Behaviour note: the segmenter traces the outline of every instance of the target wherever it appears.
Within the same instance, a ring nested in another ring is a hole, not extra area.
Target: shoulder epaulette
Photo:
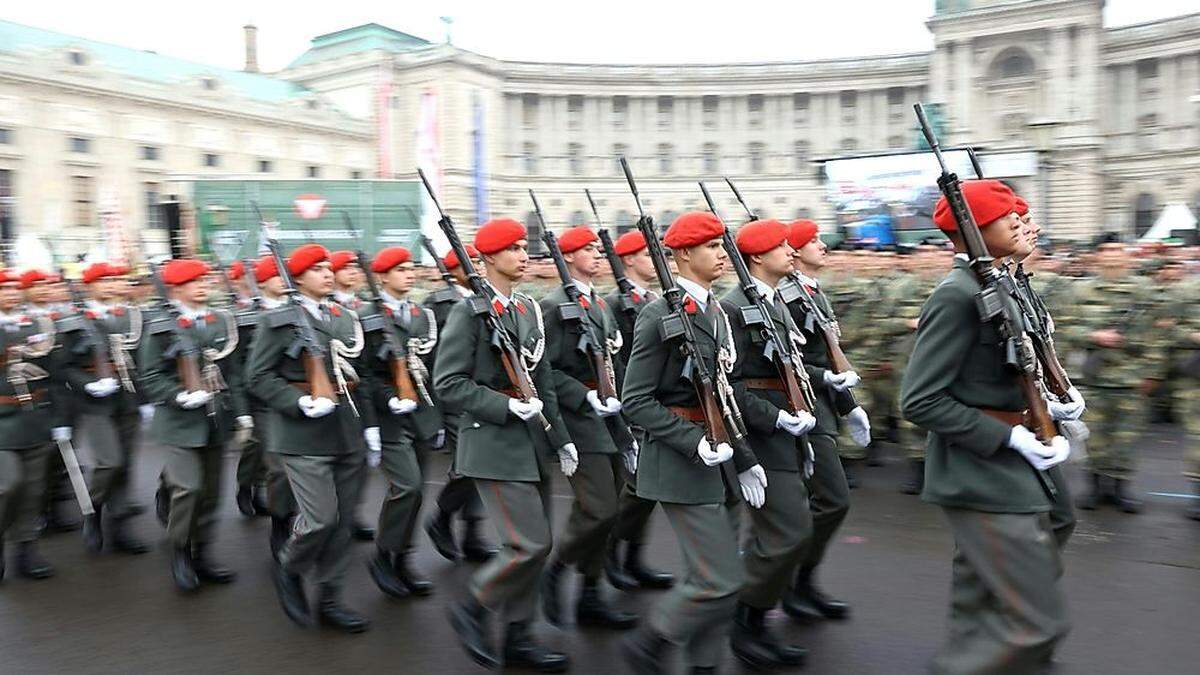
[[[173,331],[173,320],[168,316],[156,316],[147,323],[147,331],[152,335]]]
[[[381,330],[386,326],[384,316],[378,313],[375,313],[360,317],[363,332],[372,332]]]
[[[83,330],[85,327],[83,317],[79,314],[72,314],[59,319],[55,323],[56,330],[61,333],[65,333]]]

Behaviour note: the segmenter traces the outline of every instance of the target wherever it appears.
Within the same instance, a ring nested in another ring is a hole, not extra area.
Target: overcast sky
[[[926,50],[932,39],[923,22],[933,13],[933,0],[740,0],[711,3],[712,9],[699,8],[700,3],[657,0],[605,0],[595,3],[538,0],[409,2],[350,0],[307,2],[268,0],[209,0],[165,3],[126,0],[38,2],[6,0],[0,16],[6,20],[230,68],[243,67],[242,25],[249,22],[259,27],[259,60],[263,70],[277,70],[304,52],[313,36],[372,21],[434,41],[444,40],[445,28],[439,16],[453,16],[452,41],[466,49],[502,59],[616,63],[723,62],[830,58]],[[1198,11],[1197,0],[1106,0],[1105,24],[1122,25]]]

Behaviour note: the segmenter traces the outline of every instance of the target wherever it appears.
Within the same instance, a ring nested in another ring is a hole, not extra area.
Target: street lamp
[[[1050,198],[1049,193],[1051,164],[1048,158],[1053,149],[1057,129],[1063,124],[1057,120],[1044,119],[1031,121],[1027,124],[1038,159],[1040,203],[1041,214],[1038,220],[1044,223],[1047,230],[1051,229]]]

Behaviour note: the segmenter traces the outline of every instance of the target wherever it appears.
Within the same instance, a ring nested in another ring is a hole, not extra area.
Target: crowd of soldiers
[[[895,252],[828,252],[813,221],[753,221],[737,229],[736,252],[724,246],[725,225],[712,214],[691,211],[669,225],[661,243],[672,250],[678,294],[694,335],[689,352],[672,332],[649,241],[638,231],[623,234],[614,248],[630,286],[608,292],[608,269],[597,233],[584,225],[567,229],[556,240],[572,281],[536,299],[516,290],[530,272],[526,227],[504,218],[482,224],[463,265],[453,250],[441,260],[452,281],[418,296],[413,255],[406,247],[386,247],[369,260],[314,244],[218,272],[198,259],[171,259],[144,277],[121,265],[94,262],[74,281],[39,269],[0,276],[0,315],[7,377],[0,386],[0,546],[16,546],[16,572],[34,580],[54,575],[36,546],[42,532],[70,528],[69,499],[81,504],[83,542],[88,551],[142,554],[149,550],[126,526],[140,512],[131,467],[145,439],[166,449],[153,509],[171,546],[169,577],[183,593],[236,579],[210,552],[222,493],[220,465],[227,446],[239,450],[235,502],[243,515],[269,517],[275,587],[284,613],[298,624],[362,633],[370,622],[341,601],[352,537],[376,542],[367,573],[382,592],[394,598],[427,595],[433,587],[409,562],[419,528],[446,559],[481,563],[450,619],[467,653],[479,664],[565,671],[569,657],[540,644],[531,628],[539,609],[553,625],[565,623],[564,582],[579,577],[572,613],[578,626],[632,631],[621,645],[626,665],[636,673],[659,673],[669,648],[681,647],[691,672],[713,672],[726,642],[740,661],[753,668],[800,667],[807,651],[773,636],[763,616],[777,606],[799,621],[842,619],[851,608],[818,587],[817,570],[850,506],[853,464],[878,462],[888,444],[913,465],[902,490],[947,506],[960,550],[954,569],[973,570],[975,594],[1002,594],[971,554],[973,524],[948,496],[947,449],[964,442],[927,405],[930,371],[965,377],[988,364],[930,364],[921,307],[954,279],[954,249],[931,245]],[[1090,477],[1080,508],[1110,503],[1130,513],[1141,507],[1130,488],[1143,421],[1166,414],[1186,427],[1191,453],[1200,452],[1200,323],[1195,249],[1139,251],[1109,242],[1090,252],[1034,252],[1038,231],[1023,200],[1002,195],[989,225],[1009,219],[1027,249],[1009,260],[1014,275],[1034,280],[1026,301],[1041,308],[1081,395],[1051,410],[1064,426],[1088,411],[1086,431],[1069,435]],[[957,629],[938,661],[941,672],[988,672],[996,664],[1046,661],[1065,629],[1065,618],[1035,574],[1011,591],[1044,599],[1033,610],[1054,616],[1035,640],[969,629],[1014,608],[954,605]],[[1010,440],[984,451],[1055,473],[1056,497],[1014,510],[1047,511],[1060,545],[1075,522],[1055,443],[1024,439],[1019,414]],[[646,522],[660,506],[685,553],[681,577],[654,570],[642,559]],[[745,424],[743,443],[713,435],[694,381],[702,370]],[[621,610],[603,590],[602,578],[618,589],[671,588],[648,617]],[[426,459],[437,450],[453,454],[449,479],[421,521]],[[574,497],[564,532],[550,532],[550,472],[565,473]],[[729,255],[741,256],[772,317],[752,318],[750,291],[729,281]],[[785,395],[779,360],[798,365],[813,405],[798,410]],[[364,482],[376,468],[387,485],[382,505],[363,504]],[[74,463],[78,446],[90,471],[82,489]],[[774,352],[763,345],[770,329],[786,337]],[[491,617],[502,622],[502,647],[492,644]],[[1188,475],[1200,483],[1200,455],[1191,454]],[[926,367],[905,376],[914,348]],[[613,365],[610,394],[597,362]],[[842,348],[854,368],[838,367],[835,348]],[[482,533],[485,518],[500,541],[496,547]]]

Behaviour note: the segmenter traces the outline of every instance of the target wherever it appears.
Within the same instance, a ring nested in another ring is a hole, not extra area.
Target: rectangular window
[[[160,158],[160,148],[156,146],[144,145],[140,147],[139,155],[141,160],[146,161],[158,161]]]
[[[539,98],[537,94],[527,93],[522,95],[522,115],[523,125],[527,128],[535,126],[538,120]]]
[[[96,224],[94,185],[94,179],[90,176],[71,176],[71,195],[73,206],[73,225],[86,227]]]
[[[706,174],[715,174],[719,172],[719,148],[717,144],[713,143],[706,143],[703,147],[703,172]]]
[[[161,229],[165,227],[165,223],[160,205],[159,186],[157,183],[148,182],[144,184],[144,190],[146,209],[146,222],[147,226],[153,229]]]
[[[810,100],[809,93],[793,93],[793,112],[795,125],[805,125],[809,123]]]
[[[760,94],[753,94],[748,97],[748,113],[750,126],[755,128],[762,127],[764,120],[764,113],[765,103],[764,96]]]
[[[749,143],[748,150],[748,156],[749,172],[755,174],[759,174],[764,171],[765,157],[764,159],[765,149],[764,144],[759,142]]]
[[[211,168],[215,168],[220,167],[221,163],[220,156],[212,153],[204,153],[202,157],[202,163],[204,167]]]
[[[657,114],[657,121],[659,129],[671,128],[673,121],[674,100],[672,96],[658,96],[656,104]]]
[[[13,134],[11,129],[5,128],[0,127],[0,145],[7,145],[13,143],[12,138]]]
[[[904,102],[904,88],[900,87],[892,87],[887,90],[887,97],[889,106],[901,106]]]
[[[567,105],[568,127],[571,129],[580,129],[583,115],[583,96],[579,95],[569,95],[567,98]]]
[[[582,145],[578,143],[571,143],[568,147],[568,169],[570,174],[575,175],[581,175],[583,171]]]
[[[709,129],[716,128],[718,123],[719,99],[716,95],[707,95],[702,97],[702,118],[704,128]]]
[[[0,233],[6,240],[13,238],[13,206],[14,202],[13,193],[13,175],[11,170],[0,169]]]
[[[658,155],[659,173],[663,175],[668,175],[672,173],[673,169],[673,147],[669,144],[658,144]]]
[[[90,153],[91,149],[90,143],[90,139],[79,137],[70,137],[68,140],[68,147],[69,151],[77,153]]]
[[[257,160],[257,169],[258,173],[271,173],[273,170],[273,164],[271,160]]]
[[[535,175],[537,172],[537,167],[536,144],[528,142],[523,145],[523,151],[522,156],[524,171],[525,175]]]
[[[807,141],[800,140],[795,142],[794,146],[795,164],[795,169],[798,173],[808,170],[810,146]]]
[[[350,178],[353,180],[361,180],[363,177],[363,172],[360,170],[354,170],[350,172]]]
[[[624,144],[614,144],[612,149],[613,161],[612,165],[614,170],[614,174],[619,176],[623,174],[619,159],[628,155],[628,146]]]
[[[310,165],[306,167],[306,177],[312,179],[316,179],[321,177],[321,167],[314,165]]]
[[[615,128],[622,128],[627,124],[629,104],[629,100],[627,96],[614,96],[612,101],[613,111],[613,123]]]

